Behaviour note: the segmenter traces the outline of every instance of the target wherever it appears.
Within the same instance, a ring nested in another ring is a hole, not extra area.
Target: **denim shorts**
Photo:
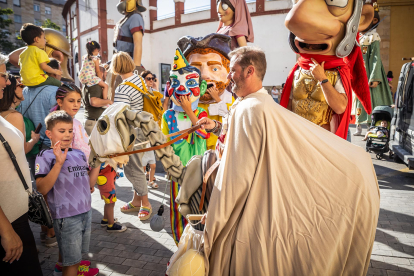
[[[59,219],[55,219],[53,224],[58,244],[59,250],[62,256],[62,260],[63,266],[70,266],[74,265],[78,263],[82,260],[82,253],[88,253],[89,249],[91,230],[91,224],[92,212],[90,209],[88,212],[80,214],[75,216]]]

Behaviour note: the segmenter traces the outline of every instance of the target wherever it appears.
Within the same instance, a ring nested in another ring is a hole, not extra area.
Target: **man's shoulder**
[[[25,88],[27,92],[26,93],[30,94],[35,96],[37,93],[41,92],[45,94],[55,94],[58,88],[57,86],[49,85],[43,85],[45,86],[33,87],[29,87]]]
[[[54,157],[53,150],[53,149],[49,148],[51,149],[44,149],[39,152],[36,157],[36,159],[47,159],[53,157]]]

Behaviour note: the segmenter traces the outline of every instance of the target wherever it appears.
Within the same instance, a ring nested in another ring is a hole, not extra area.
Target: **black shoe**
[[[127,230],[127,227],[116,223],[114,223],[112,227],[107,226],[107,230],[106,231],[110,233],[113,232],[123,232]]]
[[[101,225],[102,227],[106,227],[108,225],[108,221],[101,220]],[[118,220],[116,217],[114,220],[114,223],[118,222]]]

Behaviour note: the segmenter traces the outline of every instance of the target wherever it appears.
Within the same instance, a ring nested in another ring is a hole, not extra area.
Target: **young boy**
[[[89,247],[91,228],[91,197],[99,172],[99,168],[92,169],[88,175],[89,168],[86,157],[82,151],[70,148],[73,138],[73,120],[71,116],[64,111],[56,111],[49,114],[45,119],[46,127],[46,134],[51,140],[52,148],[40,152],[36,158],[35,176],[38,191],[46,196],[52,217],[60,254],[60,260],[63,264],[63,276],[74,276],[78,275],[93,276],[98,274],[99,269],[93,269],[83,265],[79,266],[82,258],[82,253],[88,253]]]
[[[106,231],[110,233],[123,232],[127,230],[127,227],[117,223],[117,219],[114,218],[114,207],[117,200],[116,195],[115,184],[115,180],[117,177],[117,172],[109,165],[105,166],[102,164],[99,174],[97,183],[101,196],[105,203],[104,208],[104,216],[101,222],[101,227],[106,227]]]
[[[20,54],[19,59],[21,81],[25,86],[34,87],[45,85],[52,85],[60,87],[61,86],[61,82],[55,78],[49,77],[46,73],[58,75],[62,75],[61,70],[53,69],[46,64],[50,61],[45,51],[44,51],[46,44],[45,34],[43,29],[30,23],[25,23],[20,30],[20,35],[23,41],[29,46]]]

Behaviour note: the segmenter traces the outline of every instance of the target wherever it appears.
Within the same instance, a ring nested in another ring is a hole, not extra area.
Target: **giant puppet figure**
[[[142,4],[142,0],[121,0],[117,5],[117,11],[125,16],[118,22],[114,28],[114,39],[113,44],[115,53],[120,51],[127,52],[133,59],[136,66],[136,73],[141,74],[144,70],[141,63],[142,55],[142,41],[145,30],[144,21],[141,12],[145,12],[146,8]],[[110,93],[114,92],[116,87],[122,82],[122,78],[119,76],[116,77],[110,72],[107,77],[107,82],[110,88]]]
[[[176,49],[173,68],[170,72],[170,81],[167,88],[168,94],[173,102],[173,107],[165,112],[162,119],[161,130],[166,135],[184,130],[192,127],[200,119],[207,116],[206,110],[198,106],[199,96],[203,96],[207,88],[207,82],[201,79],[200,70],[190,65],[185,58],[180,49]],[[196,155],[203,155],[206,150],[206,140],[211,135],[204,130],[200,129],[175,142],[172,146],[176,155],[178,155],[183,165],[186,166],[189,160]],[[170,205],[171,227],[174,240],[178,244],[187,222],[185,218],[180,213],[178,209],[178,205],[175,201],[179,191],[181,183],[172,181],[170,189]],[[176,138],[173,135],[171,139]]]
[[[347,138],[348,129],[352,106],[352,89],[360,100],[365,109],[369,114],[372,110],[367,78],[360,48],[356,41],[358,31],[365,30],[371,23],[373,16],[373,9],[371,5],[364,5],[364,0],[294,0],[294,5],[286,17],[285,24],[290,31],[289,42],[293,50],[300,55],[299,59],[289,75],[281,99],[281,105],[327,130],[345,139]]]
[[[245,0],[217,0],[217,10],[220,21],[218,28],[216,32],[219,34],[227,35],[231,37],[231,48],[232,50],[238,47],[246,46],[248,42],[254,43],[254,35],[252,23],[249,11]]]
[[[372,108],[382,105],[392,105],[392,96],[385,71],[381,60],[380,49],[380,35],[375,31],[380,19],[379,15],[379,11],[377,3],[373,4],[375,13],[371,24],[361,33],[363,34],[360,39],[360,43],[364,61],[370,89],[371,101]],[[368,115],[360,101],[356,99],[356,111],[355,109],[357,129],[354,135],[361,135],[362,129],[361,124],[371,124],[371,116]]]
[[[226,89],[230,81],[227,77],[229,70],[229,59],[228,54],[231,50],[230,48],[231,38],[226,35],[212,33],[206,36],[196,38],[189,36],[182,37],[177,43],[178,47],[183,53],[190,65],[200,70],[202,79],[207,82],[207,90],[205,94],[200,97],[199,106],[205,110],[210,118],[221,122],[223,117],[228,113],[228,110],[234,101],[233,94]],[[214,149],[218,138],[212,134],[207,140],[207,149]]]
[[[74,81],[70,75],[67,69],[68,63],[68,59],[72,58],[70,51],[70,45],[66,37],[62,33],[58,31],[53,29],[45,28],[45,37],[47,41],[46,44],[45,50],[49,57],[57,59],[60,62],[62,74],[62,81],[67,81],[72,82]],[[16,50],[9,54],[9,59],[10,63],[19,68],[18,62],[20,53],[27,47],[23,47]]]

